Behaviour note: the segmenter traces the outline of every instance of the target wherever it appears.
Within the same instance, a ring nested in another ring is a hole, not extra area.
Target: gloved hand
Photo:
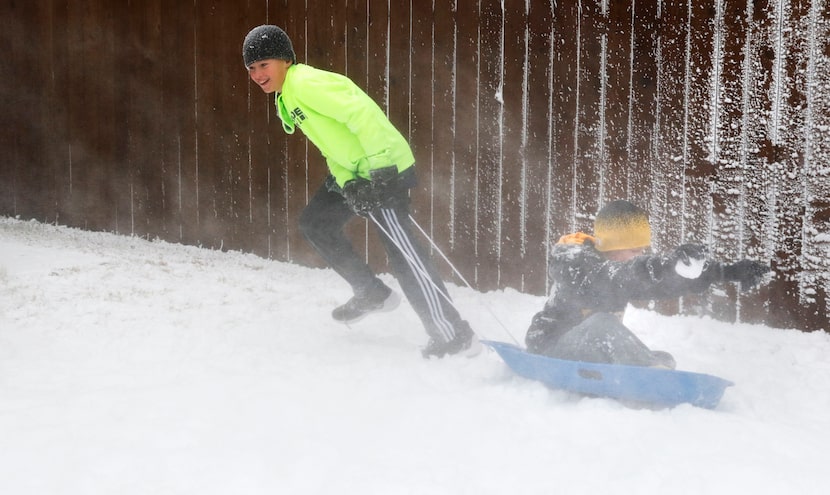
[[[374,211],[382,206],[377,193],[371,181],[359,177],[349,181],[342,188],[344,198],[349,207],[358,215],[365,217],[369,217]]]
[[[675,262],[679,261],[686,265],[690,265],[693,259],[698,261],[706,259],[707,253],[707,247],[699,244],[689,244],[691,243],[681,245],[674,250],[670,258]]]
[[[396,203],[398,190],[397,186],[398,172],[396,165],[386,167],[370,171],[371,181],[359,177],[349,181],[343,186],[343,194],[350,208],[357,214],[367,218],[379,208],[392,208]]]
[[[708,274],[708,269],[709,264],[706,260],[707,250],[706,246],[697,244],[683,244],[675,249],[669,258],[669,267],[674,270],[677,274],[685,278],[694,279],[699,278],[703,275]]]
[[[399,173],[396,165],[391,165],[386,167],[371,170],[370,173],[371,180],[375,187],[379,189],[388,189],[393,187],[397,184]]]
[[[763,278],[770,270],[769,264],[745,259],[734,263],[722,265],[722,276],[724,281],[731,281],[740,282],[740,291],[745,291],[759,284]]]

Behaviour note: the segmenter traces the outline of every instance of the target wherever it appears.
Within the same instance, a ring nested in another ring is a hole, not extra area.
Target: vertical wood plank
[[[499,286],[505,285],[524,290],[524,279],[530,268],[529,260],[525,255],[525,244],[527,237],[526,213],[528,191],[526,178],[527,170],[527,146],[529,102],[528,79],[530,72],[528,48],[529,41],[527,4],[519,2],[504,3],[504,23],[502,68],[502,84],[500,90],[502,115],[500,124],[501,144],[499,151],[499,199],[496,212],[500,225],[498,242]]]
[[[606,163],[607,179],[602,191],[602,202],[626,198],[631,187],[628,182],[629,152],[629,139],[628,130],[630,110],[629,96],[631,92],[631,19],[635,6],[631,1],[608,2],[608,11],[604,15],[604,29],[602,34],[605,38],[605,70],[602,76],[605,82],[604,103],[603,159]]]
[[[478,187],[476,179],[478,167],[480,134],[478,119],[480,109],[478,104],[479,92],[479,75],[481,71],[481,55],[479,49],[478,21],[479,17],[479,2],[475,0],[457,0],[456,15],[457,36],[456,77],[455,89],[456,121],[454,132],[453,153],[456,161],[455,200],[455,221],[452,237],[452,251],[458,253],[453,259],[468,282],[475,284],[478,260],[476,250],[476,230],[478,214]]]
[[[651,156],[655,134],[653,127],[657,95],[657,66],[654,62],[657,53],[658,29],[657,4],[653,1],[632,0],[632,10],[626,14],[625,22],[628,26],[629,40],[629,54],[626,58],[630,68],[629,94],[623,96],[627,100],[628,118],[626,125],[626,160],[625,182],[627,186],[624,197],[636,204],[645,207],[649,205],[650,196],[649,191],[651,178],[648,165],[651,161]],[[671,8],[666,6],[672,2],[663,2],[664,8],[671,12]],[[661,245],[656,235],[652,237],[657,246]]]
[[[407,28],[411,33],[409,57],[411,63],[409,76],[411,83],[409,92],[411,104],[408,131],[409,141],[415,156],[418,178],[418,186],[412,190],[412,215],[428,233],[433,234],[435,201],[442,202],[435,190],[437,168],[433,144],[435,137],[435,106],[436,102],[433,87],[435,74],[440,68],[436,67],[433,50],[433,14],[431,2],[411,2],[411,16]]]
[[[552,220],[551,196],[557,194],[551,179],[554,153],[553,145],[554,121],[551,112],[552,98],[552,61],[555,48],[553,42],[553,2],[531,2],[527,20],[528,30],[528,71],[524,96],[527,107],[525,136],[520,150],[525,164],[524,182],[525,192],[522,218],[524,235],[522,239],[521,253],[525,260],[521,274],[524,291],[542,295],[548,290],[547,269],[548,246],[552,240],[549,227]]]
[[[579,2],[556,2],[554,13],[554,50],[552,87],[553,91],[553,103],[551,107],[551,118],[553,122],[553,137],[554,151],[552,159],[552,180],[554,184],[551,191],[551,241],[555,242],[560,236],[584,227],[576,221],[576,198],[575,194],[577,139],[579,107],[579,68],[580,59],[576,49],[581,28]]]
[[[476,281],[478,286],[484,290],[498,289],[501,275],[501,240],[503,227],[501,215],[503,161],[502,156],[504,133],[503,83],[504,13],[500,2],[493,0],[480,0],[479,5],[480,16],[478,30],[479,49],[478,102],[478,118],[477,123],[480,134],[476,176],[477,199],[475,229]]]
[[[455,251],[455,231],[458,221],[456,209],[466,192],[460,185],[458,164],[454,149],[457,132],[457,72],[459,68],[457,58],[457,6],[452,2],[435,2],[430,21],[432,28],[432,53],[431,104],[432,108],[431,127],[431,150],[429,157],[431,168],[429,179],[430,195],[429,215],[427,225],[422,225],[453,264],[466,254]],[[434,252],[435,263],[445,280],[459,284],[463,283],[446,263]],[[427,240],[422,240],[425,245],[429,244]]]
[[[806,104],[807,116],[804,129],[806,177],[805,219],[807,225],[803,233],[804,242],[803,257],[805,264],[800,288],[802,304],[808,306],[807,314],[811,317],[809,328],[821,328],[830,313],[830,298],[828,292],[830,285],[830,273],[824,261],[830,256],[830,198],[830,183],[827,179],[830,156],[830,79],[830,6],[827,2],[813,1],[810,6],[809,19],[804,23],[807,27],[805,35],[806,66],[805,70]]]
[[[603,162],[605,126],[601,97],[604,93],[605,82],[602,71],[603,48],[602,35],[604,20],[601,10],[601,2],[596,0],[579,0],[577,16],[578,35],[576,48],[577,52],[577,100],[573,131],[575,144],[573,159],[572,208],[573,222],[577,229],[588,232],[592,230],[593,218],[600,206],[602,187],[607,180],[605,166]]]

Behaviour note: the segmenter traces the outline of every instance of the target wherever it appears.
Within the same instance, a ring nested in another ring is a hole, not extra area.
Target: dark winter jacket
[[[703,292],[713,283],[722,280],[720,263],[706,260],[696,278],[689,278],[688,272],[683,277],[674,269],[680,256],[677,252],[669,256],[645,255],[621,262],[607,260],[595,247],[591,236],[578,233],[565,236],[553,247],[549,262],[549,277],[552,282],[550,296],[543,310],[535,315],[526,337],[526,344],[529,352],[537,352],[552,345],[563,334],[592,314],[598,312],[621,313],[629,302],[678,298],[683,295]]]

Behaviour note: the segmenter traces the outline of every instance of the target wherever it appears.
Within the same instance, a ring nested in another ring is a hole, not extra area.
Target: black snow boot
[[[651,367],[658,368],[673,370],[676,369],[676,362],[672,355],[665,351],[655,350],[657,351],[652,351],[654,361]]]
[[[473,357],[477,355],[481,352],[481,345],[477,337],[470,327],[466,322],[461,322],[455,329],[456,334],[452,340],[449,341],[437,340],[431,337],[428,343],[422,350],[423,357],[428,359],[434,357],[441,358],[447,355],[463,355],[467,357]]]
[[[359,291],[350,299],[344,304],[336,308],[332,312],[332,316],[334,320],[344,323],[352,323],[358,321],[370,313],[391,311],[397,307],[400,302],[400,298],[397,293],[384,284],[378,279],[373,286],[365,290]]]

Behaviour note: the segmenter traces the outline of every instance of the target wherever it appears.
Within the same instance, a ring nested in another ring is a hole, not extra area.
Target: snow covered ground
[[[333,271],[310,269],[237,253],[228,253],[0,218],[0,492],[4,494],[451,494],[825,494],[830,488],[826,457],[830,444],[830,336],[684,317],[668,317],[630,308],[625,321],[651,346],[674,353],[680,369],[714,374],[735,381],[715,411],[684,405],[662,410],[630,408],[612,400],[574,396],[513,375],[491,350],[471,359],[424,360],[418,351],[427,339],[409,305],[345,328],[330,319],[330,309],[351,295]],[[542,306],[543,299],[509,290],[483,294],[451,285],[458,307],[484,339],[513,341],[496,318],[521,342],[532,314]]]

